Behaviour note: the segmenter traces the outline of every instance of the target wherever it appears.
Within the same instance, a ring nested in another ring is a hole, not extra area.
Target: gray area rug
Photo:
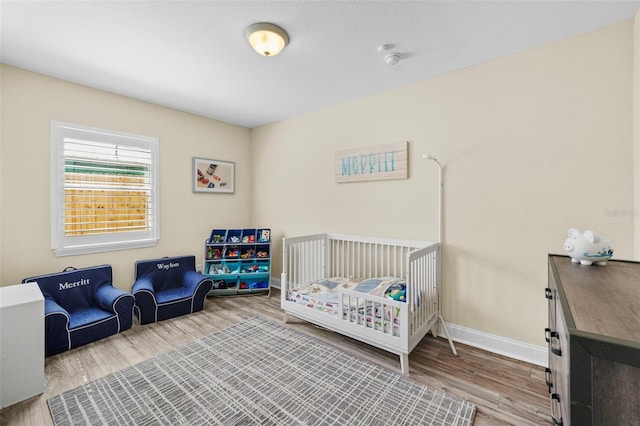
[[[202,425],[207,424],[240,425],[472,425],[476,409],[474,405],[419,384],[399,374],[388,371],[344,353],[329,345],[275,322],[254,317],[176,349],[51,398],[47,400],[55,425],[83,424],[136,425]]]

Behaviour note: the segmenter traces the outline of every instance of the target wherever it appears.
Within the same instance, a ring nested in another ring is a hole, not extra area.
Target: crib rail
[[[283,272],[287,274],[288,282],[295,284],[300,284],[319,279],[339,276],[348,278],[361,277],[382,277],[386,276],[401,277],[406,277],[409,270],[408,256],[411,252],[436,245],[432,242],[335,234],[318,234],[300,237],[289,237],[283,239]]]
[[[349,290],[340,290],[339,312],[343,314],[342,319],[347,322],[357,326],[373,329],[378,332],[392,336],[400,337],[401,333],[400,324],[407,324],[409,319],[409,310],[406,303]]]
[[[422,336],[436,324],[440,310],[440,294],[441,272],[439,264],[439,257],[441,248],[439,243],[431,246],[414,251],[409,254],[409,272],[407,276],[407,287],[411,289],[408,293],[408,298],[407,302],[411,309],[411,317],[409,334],[415,339],[415,336]],[[420,340],[411,343],[414,347]]]
[[[286,277],[286,282],[281,282],[283,296],[285,287],[289,282],[289,288],[323,278],[327,277],[325,269],[325,257],[327,257],[325,245],[326,238],[326,234],[318,234],[300,237],[289,237],[283,239],[283,277]]]

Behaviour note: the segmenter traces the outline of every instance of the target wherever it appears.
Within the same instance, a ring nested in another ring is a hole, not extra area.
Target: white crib
[[[434,242],[333,234],[318,234],[283,239],[283,267],[281,279],[281,306],[284,311],[284,323],[288,314],[385,350],[400,356],[401,370],[405,374],[409,373],[408,355],[430,329],[436,337],[438,320],[448,339],[453,353],[457,355],[440,311],[441,262],[439,257],[441,252],[440,243]],[[385,277],[390,276],[406,279],[407,299],[403,302],[347,290],[341,290],[339,312],[346,312],[350,306],[373,306],[382,311],[388,310],[394,313],[392,318],[381,320],[398,323],[394,334],[392,326],[372,327],[371,322],[362,317],[374,314],[370,312],[355,312],[354,314],[331,316],[326,313],[303,306],[289,299],[290,290],[312,281],[334,277],[357,278]]]

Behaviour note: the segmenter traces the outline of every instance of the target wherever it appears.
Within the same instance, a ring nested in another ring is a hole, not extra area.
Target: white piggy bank
[[[568,230],[568,237],[564,243],[564,249],[571,258],[573,263],[579,263],[583,265],[591,265],[595,263],[598,265],[606,265],[606,261],[612,257],[614,251],[609,240],[594,231],[587,230],[583,233],[580,229],[572,228]]]

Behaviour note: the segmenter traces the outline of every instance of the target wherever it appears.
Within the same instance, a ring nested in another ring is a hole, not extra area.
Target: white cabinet
[[[44,370],[44,298],[36,282],[17,285],[0,287],[0,409],[44,392],[46,382]]]

